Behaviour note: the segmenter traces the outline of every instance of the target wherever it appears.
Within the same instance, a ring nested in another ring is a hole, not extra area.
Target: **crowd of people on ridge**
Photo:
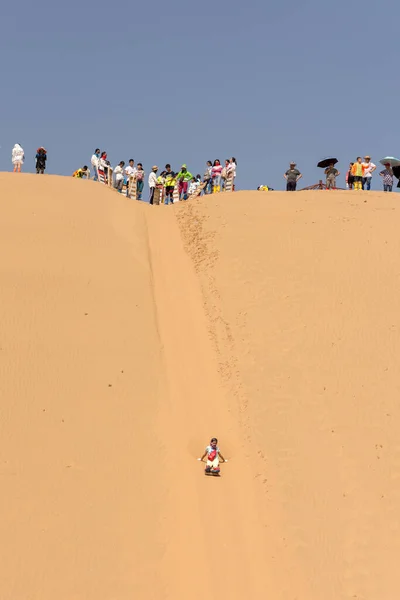
[[[357,157],[356,161],[350,163],[345,175],[346,189],[353,190],[371,190],[371,185],[373,174],[377,167],[371,160],[370,156],[366,155],[363,161],[362,157]],[[288,170],[283,174],[286,181],[286,191],[296,191],[299,180],[303,177],[302,173],[298,170],[295,162],[291,162]],[[397,159],[388,159],[387,163],[383,158],[383,163],[384,169],[378,173],[382,177],[383,189],[384,192],[393,192],[394,174],[391,160]],[[337,159],[333,159],[324,169],[324,173],[326,177],[326,182],[325,186],[327,190],[337,190],[337,184],[336,180],[340,173],[336,167]],[[263,185],[256,188],[260,191],[268,191],[272,189],[267,186]],[[400,188],[400,178],[398,185]]]
[[[160,173],[158,166],[154,165],[151,170],[147,179],[149,190],[149,203],[153,205],[155,191],[158,187],[162,192],[163,202],[167,205],[174,202],[174,189],[178,187],[179,199],[186,200],[189,196],[199,193],[208,194],[217,193],[225,189],[229,180],[233,191],[236,174],[237,163],[235,158],[225,159],[225,165],[221,165],[221,160],[207,161],[203,177],[199,174],[193,175],[188,169],[187,165],[183,164],[179,171],[174,171],[168,162]],[[125,189],[125,193],[129,198],[129,182],[133,179],[136,186],[136,198],[142,201],[145,179],[146,175],[142,163],[135,164],[134,158],[129,160],[127,165],[123,160],[113,169],[105,152],[96,147],[91,159],[91,166],[94,174],[93,180],[112,184],[121,194]],[[81,178],[91,176],[87,165],[73,173],[75,177]]]
[[[226,160],[224,165],[217,159],[213,161],[207,161],[203,177],[199,174],[193,175],[188,169],[186,164],[182,165],[179,171],[174,171],[168,163],[158,175],[159,170],[158,166],[153,166],[148,177],[149,195],[149,203],[153,203],[156,188],[162,189],[162,197],[165,204],[173,203],[173,192],[177,186],[180,199],[185,200],[196,192],[204,194],[217,193],[224,190],[229,182],[230,188],[234,191],[237,166],[236,158],[232,157]],[[111,184],[122,194],[123,189],[129,198],[129,180],[134,178],[136,189],[136,199],[142,200],[146,175],[142,163],[135,164],[134,159],[129,159],[128,164],[122,161],[113,169],[107,157],[107,153],[97,148],[90,159],[93,172],[93,180]],[[345,175],[346,189],[353,190],[370,190],[373,174],[378,167],[371,161],[371,156],[367,155],[363,158],[358,156],[355,162],[350,163]],[[284,174],[287,191],[296,191],[298,183],[303,176],[295,162],[291,162],[288,169]],[[382,178],[383,192],[392,192],[395,177],[393,163],[382,161],[384,168],[378,173]],[[337,160],[333,161],[323,170],[327,180],[325,186],[327,190],[337,190],[337,177],[341,174],[336,167]],[[25,159],[24,150],[20,144],[15,144],[12,150],[13,172],[20,173]],[[47,150],[43,147],[38,147],[36,154],[36,174],[44,174],[46,169]],[[91,174],[88,166],[84,165],[72,174],[77,178],[89,178]],[[256,190],[263,191],[270,191],[274,189],[266,185],[260,185]],[[399,179],[397,187],[400,187],[400,177],[396,171],[396,175]]]

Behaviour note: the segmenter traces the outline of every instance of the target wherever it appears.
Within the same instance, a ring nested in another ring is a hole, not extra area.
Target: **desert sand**
[[[0,600],[204,600],[212,596],[224,600],[339,600],[395,600],[400,581],[396,562],[400,552],[399,512],[400,494],[399,390],[400,312],[397,304],[400,288],[400,211],[397,194],[328,192],[272,193],[242,192],[203,198],[166,208],[135,203],[96,183],[53,176],[0,174],[1,203],[0,472]],[[215,434],[228,461],[220,478],[206,478],[197,458]]]

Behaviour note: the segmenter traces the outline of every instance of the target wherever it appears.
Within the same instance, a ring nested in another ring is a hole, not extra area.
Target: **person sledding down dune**
[[[207,456],[207,460],[205,469],[205,473],[208,474],[219,475],[220,471],[219,464],[219,459],[221,459],[223,463],[228,462],[222,455],[218,446],[218,442],[217,438],[211,438],[210,445],[206,447],[205,451],[202,457],[198,459],[198,460],[203,462],[205,457]]]

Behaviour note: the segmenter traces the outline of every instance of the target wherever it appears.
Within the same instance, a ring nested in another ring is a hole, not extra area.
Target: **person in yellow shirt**
[[[78,169],[74,172],[72,176],[76,178],[81,178],[88,177],[88,168],[86,165],[81,168]]]
[[[163,173],[164,177],[165,196],[165,200],[164,202],[166,206],[170,203],[173,203],[173,194],[177,179],[176,173],[172,171],[170,164],[167,164]]]
[[[361,157],[357,157],[357,161],[353,164],[351,171],[351,173],[354,179],[354,189],[357,190],[362,190],[363,172],[362,158]]]

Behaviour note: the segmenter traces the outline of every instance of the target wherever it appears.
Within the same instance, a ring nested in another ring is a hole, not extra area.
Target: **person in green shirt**
[[[177,175],[176,178],[178,181],[178,187],[180,199],[187,200],[188,194],[188,188],[189,182],[193,179],[193,175],[187,170],[186,164],[183,164],[181,170]]]

